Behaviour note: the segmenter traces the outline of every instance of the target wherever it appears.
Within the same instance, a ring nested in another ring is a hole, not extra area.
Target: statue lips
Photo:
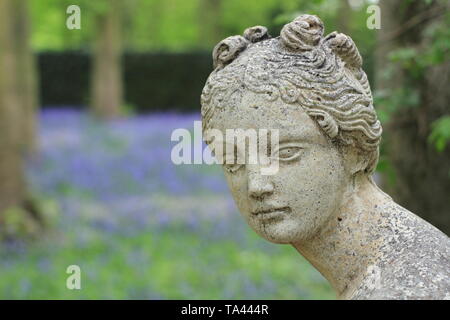
[[[255,218],[265,220],[277,219],[278,220],[282,218],[285,215],[291,212],[291,208],[286,206],[284,207],[278,207],[273,206],[269,207],[260,207],[256,209],[251,211],[252,214]]]

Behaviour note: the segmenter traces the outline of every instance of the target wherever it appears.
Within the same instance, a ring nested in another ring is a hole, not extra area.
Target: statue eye
[[[279,160],[286,161],[291,161],[297,159],[301,154],[301,152],[302,148],[297,146],[285,146],[287,147],[283,147],[278,150],[278,156]]]

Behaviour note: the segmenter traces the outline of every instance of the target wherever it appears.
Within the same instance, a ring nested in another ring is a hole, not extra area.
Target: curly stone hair
[[[209,127],[210,120],[218,109],[236,106],[240,101],[244,92],[249,90],[264,95],[270,102],[280,97],[285,103],[300,105],[312,119],[316,121],[328,137],[336,144],[354,146],[363,152],[367,159],[365,173],[372,173],[375,169],[378,159],[382,129],[373,106],[372,96],[366,74],[362,69],[362,59],[353,41],[349,36],[335,32],[323,37],[324,27],[322,21],[315,15],[301,15],[282,28],[279,38],[270,38],[266,27],[258,26],[246,29],[243,36],[231,36],[218,43],[213,51],[214,70],[208,78],[201,97],[203,126],[205,130]]]

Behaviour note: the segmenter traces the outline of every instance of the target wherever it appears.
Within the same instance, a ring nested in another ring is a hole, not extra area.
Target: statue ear
[[[353,176],[361,172],[365,172],[366,168],[367,168],[369,159],[368,158],[367,153],[363,152],[352,145],[348,145],[346,146],[342,146],[341,149],[343,155],[344,161],[344,165],[348,173]]]
[[[218,68],[221,69],[231,62],[246,48],[249,43],[247,39],[239,35],[231,36],[225,39],[220,42],[214,47],[212,57],[213,55],[213,64],[214,68]]]

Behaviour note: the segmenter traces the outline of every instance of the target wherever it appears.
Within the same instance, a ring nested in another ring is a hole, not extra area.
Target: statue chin
[[[251,227],[258,235],[267,240],[273,243],[280,244],[288,244],[304,240],[303,238],[307,233],[302,231],[297,224],[288,221],[284,221],[282,217],[278,220],[274,219],[259,223],[257,222],[249,223]]]
[[[252,131],[272,130],[278,138],[269,142],[266,151],[251,147],[251,136],[238,137],[249,143],[240,144],[232,142],[232,148],[224,148],[224,159],[232,159],[244,154],[246,159],[266,157],[277,160],[278,170],[270,174],[262,174],[260,165],[254,163],[224,164],[224,172],[232,195],[242,215],[253,230],[267,241],[282,244],[291,244],[325,276],[342,299],[450,299],[450,238],[428,223],[394,202],[373,183],[371,176],[377,166],[382,129],[373,105],[372,95],[366,74],[362,69],[362,58],[354,42],[349,36],[336,32],[325,35],[323,23],[316,15],[301,15],[283,27],[279,37],[271,39],[266,27],[258,26],[247,29],[243,34],[229,37],[220,42],[213,50],[214,70],[208,78],[201,97],[204,134],[211,128],[224,134],[230,130],[242,134]],[[264,142],[259,134],[254,134],[258,146]]]

